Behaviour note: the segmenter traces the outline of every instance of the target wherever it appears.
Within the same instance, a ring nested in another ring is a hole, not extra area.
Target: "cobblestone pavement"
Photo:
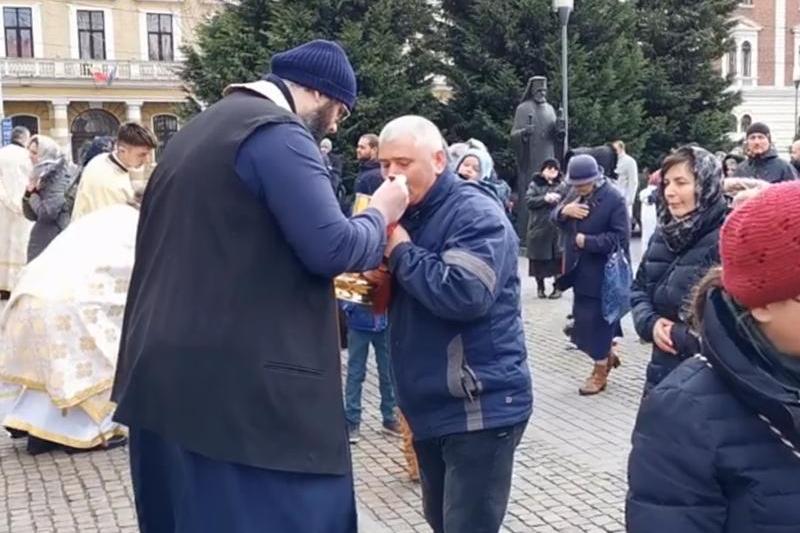
[[[532,280],[523,280],[524,320],[535,385],[535,413],[517,453],[514,481],[503,532],[624,532],[624,499],[626,488],[626,459],[630,448],[629,439],[641,391],[648,350],[637,341],[629,320],[624,326],[626,336],[621,346],[623,366],[612,373],[608,390],[596,398],[581,398],[576,391],[592,367],[587,357],[569,349],[561,329],[571,304],[569,295],[558,301],[536,300]],[[22,445],[0,434],[0,532],[20,533],[39,532],[76,533],[137,532],[126,449],[75,456],[52,452],[34,458],[25,453]],[[418,485],[406,480],[399,441],[380,434],[377,379],[372,357],[364,392],[364,417],[361,441],[352,448],[362,533],[430,532],[422,516]]]

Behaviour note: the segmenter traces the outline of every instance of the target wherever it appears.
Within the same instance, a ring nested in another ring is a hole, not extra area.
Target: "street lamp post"
[[[553,0],[553,10],[558,13],[561,25],[562,41],[562,59],[561,63],[562,77],[562,105],[564,124],[563,156],[566,156],[569,145],[568,79],[568,24],[570,15],[574,8],[574,0]]]

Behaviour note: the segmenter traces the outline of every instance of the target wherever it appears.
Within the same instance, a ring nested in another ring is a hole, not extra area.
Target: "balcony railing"
[[[132,81],[139,82],[180,82],[179,74],[180,64],[168,62],[130,61],[115,61],[68,59],[34,59],[0,58],[0,73],[5,83],[14,79],[25,80],[89,80],[97,82],[106,82],[110,79],[111,83]]]

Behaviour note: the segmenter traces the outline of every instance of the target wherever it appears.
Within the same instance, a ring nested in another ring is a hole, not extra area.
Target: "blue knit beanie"
[[[342,47],[331,41],[315,40],[289,50],[275,54],[271,61],[271,72],[278,77],[317,91],[346,105],[350,111],[356,104],[357,85],[355,73]]]
[[[570,185],[583,185],[594,182],[603,178],[603,169],[598,164],[595,158],[587,154],[581,154],[573,157],[569,160],[567,174],[567,183]]]

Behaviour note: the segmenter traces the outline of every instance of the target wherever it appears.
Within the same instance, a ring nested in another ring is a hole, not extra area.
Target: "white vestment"
[[[657,187],[650,185],[641,192],[639,196],[641,204],[641,208],[642,250],[642,254],[647,248],[650,240],[658,224],[656,205],[651,199]]]
[[[109,399],[116,366],[124,309],[133,263],[138,210],[128,205],[120,204],[91,213],[71,224],[34,260],[23,271],[18,284],[0,319],[0,380],[6,387],[0,389],[0,400],[8,398],[9,386],[17,386],[18,395],[1,423],[5,426],[29,432],[33,436],[75,448],[91,448],[117,435],[124,434],[125,429],[111,421],[115,406]]]
[[[21,146],[10,144],[0,149],[0,291],[12,291],[20,272],[27,262],[27,248],[31,230],[33,223],[25,218],[22,211],[22,199],[32,171],[32,165],[28,151]]]

